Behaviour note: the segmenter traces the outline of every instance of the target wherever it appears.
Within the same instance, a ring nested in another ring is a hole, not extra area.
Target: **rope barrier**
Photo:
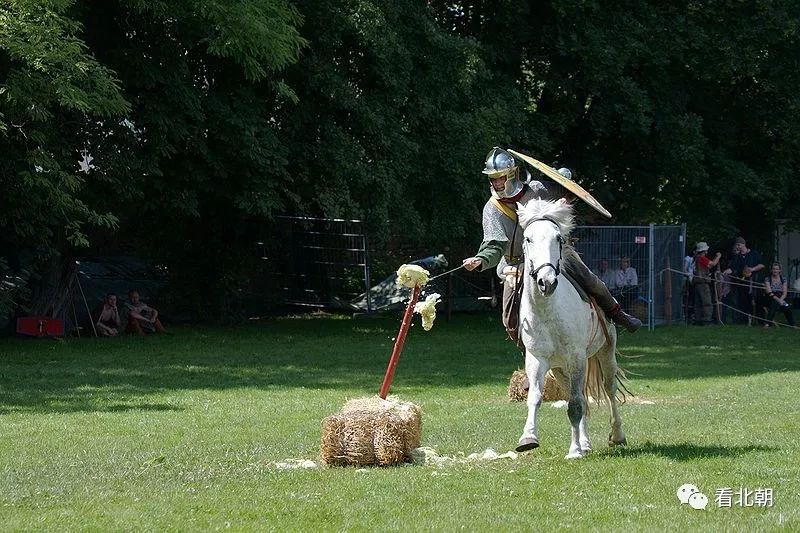
[[[787,327],[793,329],[800,329],[800,327],[782,323],[779,323],[773,320],[769,320],[765,318],[761,318],[755,315],[750,314],[740,310],[721,301],[716,302],[723,306],[736,312],[746,316],[750,319],[754,319],[761,322],[773,324],[776,327]],[[721,324],[725,325],[724,323]]]
[[[766,288],[762,285],[762,282],[755,282],[734,276],[729,276],[730,279],[738,280],[740,282],[726,280],[712,279],[711,282],[715,283],[726,284],[732,286],[746,287],[751,289],[762,290],[766,292]],[[754,318],[758,322],[769,323],[773,324],[777,327],[786,327],[794,329],[800,329],[800,327],[779,323],[773,320],[768,320],[749,313],[744,312],[717,299],[716,303],[747,317],[751,322]],[[429,278],[429,282],[440,277],[450,274],[465,267],[462,264],[454,268],[445,272]],[[665,268],[658,272],[660,277],[664,272],[668,272],[678,274],[683,277],[688,277],[688,273],[670,268]],[[799,294],[800,292],[792,289],[787,289],[787,294],[792,293]],[[723,322],[718,323],[725,325]]]
[[[732,282],[727,280],[711,279],[712,282],[731,285],[732,286],[736,286],[754,288],[761,290],[766,290],[762,282],[753,282],[746,279],[748,278],[742,278],[734,276],[729,276],[730,279],[738,280],[745,283]],[[660,275],[667,271],[674,273],[679,274],[683,277],[688,277],[689,275],[685,272],[670,268],[666,268],[659,271],[659,275]],[[787,287],[787,294],[790,293],[800,294],[800,291]]]
[[[723,302],[718,298],[714,305],[718,304],[747,317],[752,322],[754,318],[756,322],[770,323],[777,327],[786,327],[800,331],[800,326],[794,326],[759,317],[755,315],[748,313],[727,304]],[[745,283],[741,283],[712,279],[711,282],[715,283],[726,284],[760,290],[766,291],[766,287],[763,286],[761,282],[756,283],[752,282]],[[660,276],[665,272],[670,272],[678,274],[684,277],[688,277],[688,273],[670,268],[664,268],[659,273]],[[789,289],[787,291],[787,298],[789,293],[796,293],[800,292]],[[744,281],[744,278],[729,276],[733,279]],[[719,324],[727,325],[720,321]]]

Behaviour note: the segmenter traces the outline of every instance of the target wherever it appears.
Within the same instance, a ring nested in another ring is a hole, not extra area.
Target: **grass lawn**
[[[318,459],[322,419],[341,408],[346,399],[377,394],[399,322],[399,317],[354,319],[304,317],[260,321],[236,329],[175,329],[172,336],[54,341],[0,339],[0,530],[397,530],[642,530],[663,531],[800,530],[800,435],[796,416],[800,386],[800,330],[735,327],[670,327],[619,336],[622,352],[642,358],[621,360],[631,375],[630,389],[638,396],[621,408],[629,447],[612,451],[604,446],[609,431],[607,409],[595,408],[589,427],[596,452],[581,461],[563,460],[570,441],[566,410],[545,406],[540,417],[542,447],[518,458],[435,467],[277,469],[274,463],[291,458]],[[494,315],[456,315],[449,323],[440,318],[430,333],[413,326],[391,392],[423,406],[423,443],[444,455],[468,454],[492,448],[502,453],[515,447],[527,409],[506,399],[507,378],[523,363]],[[715,490],[772,489],[774,506],[759,507],[717,506]],[[679,503],[675,490],[685,482],[698,486],[711,500],[704,512]]]

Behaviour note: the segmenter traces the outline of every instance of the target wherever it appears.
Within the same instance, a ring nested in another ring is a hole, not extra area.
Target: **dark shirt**
[[[762,264],[762,259],[760,253],[754,250],[751,250],[745,254],[737,254],[733,256],[730,263],[730,267],[734,276],[740,277],[744,277],[744,267],[753,267],[759,264]],[[758,282],[761,278],[761,271],[752,273],[752,281]]]

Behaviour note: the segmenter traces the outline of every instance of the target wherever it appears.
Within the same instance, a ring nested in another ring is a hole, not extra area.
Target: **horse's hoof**
[[[608,443],[610,447],[622,446],[626,446],[627,444],[627,439],[625,438],[619,441],[615,441],[610,435]]]
[[[517,452],[523,452],[527,451],[532,450],[539,447],[539,443],[537,439],[531,437],[521,438],[518,445],[515,450]]]
[[[575,459],[579,459],[584,457],[584,454],[580,452],[569,452],[565,457],[565,459],[570,460]]]

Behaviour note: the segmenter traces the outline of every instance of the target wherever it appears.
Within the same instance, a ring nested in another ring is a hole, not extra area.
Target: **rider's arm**
[[[482,260],[481,271],[491,268],[496,267],[503,255],[508,244],[507,241],[493,240],[488,240],[482,242],[478,252],[474,256]]]

